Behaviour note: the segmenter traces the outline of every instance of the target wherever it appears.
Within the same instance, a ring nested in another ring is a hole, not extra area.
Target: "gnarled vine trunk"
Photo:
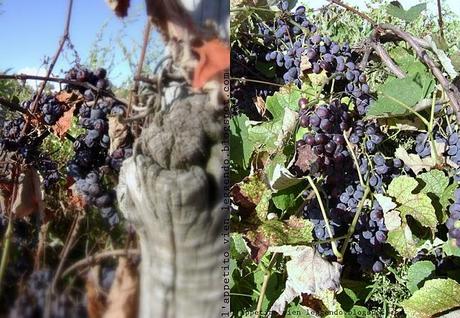
[[[221,147],[223,117],[216,107],[210,105],[208,96],[196,94],[175,101],[168,112],[164,110],[152,116],[151,121],[144,129],[136,143],[133,157],[125,161],[121,170],[118,191],[120,207],[126,218],[134,224],[139,236],[142,255],[139,317],[190,318],[196,317],[211,318],[219,317],[223,297],[222,262],[224,245],[221,236],[225,216],[221,209],[222,198]]]

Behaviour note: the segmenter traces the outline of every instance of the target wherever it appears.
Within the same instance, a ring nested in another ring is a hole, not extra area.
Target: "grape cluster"
[[[40,105],[39,110],[42,114],[44,123],[48,125],[54,125],[61,116],[63,115],[64,111],[63,106],[58,102],[54,96],[52,96],[48,95],[43,97],[39,105]]]
[[[455,132],[448,130],[450,133],[447,140],[447,146],[448,144],[447,152],[447,156],[451,161],[460,166],[460,140],[458,132],[454,131]],[[459,183],[460,179],[460,168],[457,168],[455,173],[454,176],[454,180]]]
[[[34,163],[34,165],[39,172],[43,178],[43,185],[45,189],[49,189],[53,187],[59,181],[60,177],[59,169],[57,163],[50,158],[50,157],[43,153],[41,153],[38,157]]]
[[[110,226],[114,226],[119,223],[119,219],[117,211],[114,207],[114,203],[116,198],[114,191],[104,191],[103,187],[101,186],[102,182],[100,175],[95,171],[91,171],[93,172],[88,173],[84,179],[78,179],[76,183],[77,192],[81,193],[83,198],[87,204],[92,205],[100,209],[103,218],[107,220]]]
[[[82,90],[85,101],[78,110],[78,123],[86,131],[75,139],[74,146],[75,154],[68,164],[68,172],[76,181],[76,189],[83,197],[86,203],[99,209],[103,217],[108,223],[112,227],[119,223],[119,218],[115,206],[115,195],[111,191],[107,191],[103,185],[103,178],[100,172],[102,167],[107,166],[118,172],[123,161],[132,155],[132,139],[128,138],[120,148],[109,154],[110,140],[108,131],[109,127],[109,121],[108,116],[125,116],[125,107],[109,98],[96,97],[95,92],[91,90]],[[74,80],[86,81],[100,88],[106,88],[101,83],[107,84],[105,69],[100,69],[94,73],[84,68],[72,68],[67,74],[67,77]]]
[[[293,83],[300,85],[305,72],[319,73],[325,71],[328,76],[335,74],[336,86],[339,91],[343,91],[355,100],[357,112],[362,115],[366,113],[370,102],[369,89],[366,76],[358,67],[354,56],[348,43],[341,45],[333,41],[328,37],[315,33],[318,28],[307,19],[304,5],[300,6],[293,12],[288,12],[286,3],[282,0],[278,6],[284,12],[272,23],[258,23],[258,30],[264,41],[264,48],[259,55],[269,62],[273,62],[281,71],[284,83]]]
[[[313,233],[315,239],[317,240],[324,241],[330,239],[329,233],[326,228],[326,224],[323,217],[317,200],[315,199],[304,206],[303,211],[303,217],[310,220],[314,226]],[[317,250],[326,258],[331,258],[334,256],[331,245],[330,243],[323,243],[316,246]],[[329,225],[332,231],[332,234],[335,235],[334,229],[339,227],[339,224],[330,221]]]
[[[52,188],[59,180],[60,176],[57,163],[50,158],[48,154],[42,152],[40,148],[41,142],[46,134],[38,136],[36,132],[28,128],[25,132],[25,121],[23,117],[19,117],[5,122],[0,137],[0,147],[4,150],[14,152],[25,160],[23,161],[36,169],[37,169],[43,178],[43,184],[46,190]]]
[[[302,140],[297,141],[297,148],[307,144],[312,147],[313,151],[319,158],[320,165],[325,168],[336,165],[341,165],[349,155],[346,147],[345,140],[342,133],[350,128],[352,117],[348,111],[348,107],[337,100],[335,100],[329,104],[321,105],[311,111],[304,108],[307,103],[306,98],[302,98],[298,101],[301,108],[299,120],[301,127],[307,128],[311,128],[312,132],[304,135]]]
[[[382,193],[383,189],[382,187],[384,183],[388,183],[394,178],[400,175],[404,165],[402,160],[395,158],[388,160],[385,158],[383,154],[378,152],[373,156],[371,166],[366,157],[362,156],[359,160],[360,165],[359,169],[364,178],[366,182],[368,181],[370,186],[375,193]]]
[[[308,109],[308,101],[302,97],[299,101],[299,125],[310,130],[296,143],[297,151],[303,151],[305,145],[309,145],[318,158],[321,173],[327,178],[323,188],[323,192],[328,201],[329,209],[327,213],[330,220],[330,226],[336,236],[345,235],[355,216],[359,205],[364,196],[365,189],[359,182],[357,168],[365,181],[369,185],[374,193],[382,193],[384,183],[399,175],[404,163],[398,159],[386,159],[382,153],[378,152],[378,145],[383,142],[383,134],[376,123],[360,119],[360,114],[349,110],[347,106],[334,99],[330,104],[319,105],[312,109]],[[350,253],[355,256],[363,271],[380,272],[390,261],[383,251],[383,246],[386,240],[387,231],[383,219],[383,211],[376,200],[371,209],[364,207],[359,218],[355,231],[350,243]],[[325,240],[329,238],[321,212],[316,202],[312,201],[304,206],[304,217],[310,219],[314,226],[314,237],[319,240]],[[359,167],[354,167],[354,160],[350,155],[343,133],[351,130],[349,141],[356,146]],[[332,259],[333,255],[330,243],[324,243],[317,246],[318,251],[325,257]],[[366,155],[358,151],[363,143]]]
[[[273,47],[273,50],[265,53],[265,58],[266,62],[275,61],[277,66],[285,70],[282,76],[285,83],[293,82],[298,85],[300,84],[299,78],[301,74],[301,59],[302,55],[305,50],[303,43],[304,35],[303,30],[306,30],[310,33],[316,31],[316,26],[310,23],[305,14],[305,7],[301,6],[296,9],[294,13],[286,12],[285,7],[287,5],[282,2],[278,5],[284,12],[283,16],[277,19],[273,25],[268,25],[264,23],[259,23],[259,33],[263,36],[264,44]],[[289,19],[295,20],[295,24],[291,23]]]
[[[51,272],[48,268],[35,272],[30,275],[26,284],[25,289],[22,293],[16,300],[10,311],[9,316],[11,318],[30,318],[43,317],[45,314],[48,289],[51,283],[53,277]],[[50,299],[49,310],[50,318],[87,317],[87,312],[83,303],[77,303],[73,302],[69,294],[65,293],[56,296],[52,296]]]
[[[378,125],[374,122],[365,121],[361,120],[358,120],[353,123],[353,130],[350,135],[349,139],[351,143],[357,145],[364,141],[365,143],[366,149],[368,153],[374,153],[377,147],[384,139],[383,135]]]
[[[350,253],[357,256],[357,260],[363,270],[366,271],[381,272],[384,268],[385,265],[389,265],[391,259],[385,256],[383,245],[386,241],[388,232],[385,226],[383,216],[383,212],[377,201],[374,201],[372,209],[369,214],[363,214],[359,217],[353,241],[350,246]]]
[[[23,117],[19,117],[14,119],[5,121],[2,128],[1,135],[1,142],[4,149],[10,151],[15,151],[19,149],[21,145],[25,143],[27,137],[22,132],[25,126],[25,121]]]
[[[454,196],[455,201],[454,202],[449,208],[449,217],[446,223],[446,226],[449,232],[449,237],[454,240],[455,240],[455,244],[460,247],[460,189],[456,189]]]
[[[86,82],[94,86],[99,89],[106,89],[110,86],[110,82],[106,79],[107,72],[104,68],[100,68],[93,72],[86,68],[81,65],[76,65],[76,66],[67,71],[65,77],[66,79],[81,82]],[[85,94],[85,98],[86,97],[94,96],[93,92],[89,89],[85,89],[79,86],[77,87],[70,85],[69,88],[74,89],[78,89]]]
[[[255,106],[256,101],[258,97],[265,99],[268,96],[274,93],[276,87],[257,82],[242,80],[240,81],[231,81],[231,91],[232,113],[235,114],[244,113],[249,117],[255,119],[262,119]],[[254,61],[258,55],[256,54],[251,58],[247,56],[238,46],[233,46],[231,50],[231,71],[232,77],[239,78],[257,78],[260,80],[268,82],[273,80],[265,77],[261,72],[257,72]],[[256,52],[262,48],[253,48]],[[251,70],[251,74],[247,74],[249,69]]]

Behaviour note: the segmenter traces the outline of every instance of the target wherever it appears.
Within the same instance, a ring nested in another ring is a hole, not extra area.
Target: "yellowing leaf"
[[[394,247],[397,252],[403,257],[408,258],[412,258],[417,254],[417,250],[416,243],[413,237],[411,230],[407,224],[403,224],[403,226],[395,230],[389,231],[388,234],[387,241],[390,245]]]
[[[388,188],[388,194],[394,198],[398,204],[398,210],[400,211],[403,218],[407,215],[410,215],[418,221],[424,226],[429,227],[434,231],[438,223],[435,211],[430,198],[424,193],[420,193],[414,194],[413,192],[417,187],[419,185],[416,179],[408,176],[401,176],[393,179]]]
[[[427,318],[432,317],[436,314],[441,313],[460,306],[460,284],[452,279],[434,279],[426,282],[423,287],[414,293],[413,296],[401,303],[408,318]]]

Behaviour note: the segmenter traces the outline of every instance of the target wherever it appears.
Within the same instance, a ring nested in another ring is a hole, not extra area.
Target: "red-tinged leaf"
[[[259,171],[245,178],[240,182],[236,184],[231,188],[230,193],[233,201],[239,208],[239,215],[249,216],[253,214],[257,205],[259,204],[264,193],[268,188],[266,184],[263,180],[263,172]]]
[[[130,3],[130,1],[128,0],[107,0],[107,2],[109,6],[115,13],[118,17],[126,17]]]
[[[306,244],[313,241],[313,236],[312,234],[313,226],[310,221],[291,216],[288,220],[282,221],[274,219],[275,220],[268,220],[259,225],[255,230],[251,230],[244,234],[244,237],[251,252],[251,257],[258,263],[269,247],[284,245],[291,245]]]
[[[261,259],[270,246],[270,242],[267,236],[261,231],[257,231],[257,232],[251,234],[249,238],[245,236],[244,238],[250,250],[250,254],[251,258],[252,259],[257,263],[259,263]]]
[[[53,132],[60,138],[62,138],[67,132],[70,128],[72,124],[73,115],[75,108],[75,106],[73,106],[63,114],[53,127]]]
[[[61,91],[55,96],[56,100],[63,104],[69,104],[69,103],[78,99],[78,95],[73,92],[69,92],[62,90],[64,91]]]
[[[192,86],[195,89],[200,89],[209,81],[230,67],[230,51],[228,46],[218,39],[212,39],[212,40],[204,42],[201,46],[192,48],[194,52],[198,54],[199,56],[198,64],[195,69]]]

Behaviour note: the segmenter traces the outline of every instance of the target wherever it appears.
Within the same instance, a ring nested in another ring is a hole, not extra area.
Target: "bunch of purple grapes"
[[[44,317],[46,311],[47,301],[50,301],[49,306],[49,317],[56,318],[68,318],[87,317],[87,311],[83,302],[78,303],[74,302],[68,293],[64,293],[47,297],[53,276],[51,271],[48,269],[42,269],[42,270],[34,272],[28,278],[25,288],[19,296],[10,310],[9,317],[12,318],[29,318]]]
[[[347,130],[351,127],[352,119],[352,115],[348,112],[348,108],[345,104],[341,104],[337,99],[329,104],[321,105],[312,110],[304,109],[307,102],[306,98],[302,98],[298,101],[301,107],[299,123],[301,127],[307,128],[311,128],[312,132],[304,134],[303,138],[296,143],[297,147],[301,147],[304,145],[308,145],[312,147],[314,153],[318,156],[320,165],[325,169],[330,166],[341,165],[349,156],[346,146],[345,139],[342,132]]]
[[[369,214],[365,213],[360,215],[353,237],[354,239],[350,245],[350,253],[357,256],[357,261],[360,265],[362,270],[365,271],[381,272],[384,268],[385,265],[389,265],[391,261],[390,257],[385,256],[385,252],[383,248],[387,238],[387,230],[384,223],[383,212],[377,201],[373,201],[373,207]]]
[[[258,119],[262,119],[255,106],[258,97],[262,98],[265,100],[267,96],[272,95],[275,91],[276,86],[271,86],[262,82],[270,82],[274,79],[267,77],[257,70],[256,65],[257,53],[253,53],[253,56],[247,56],[237,45],[233,45],[231,51],[231,71],[232,77],[239,78],[244,78],[257,79],[261,82],[246,80],[231,81],[230,86],[231,91],[232,113],[234,114],[245,113],[249,118]],[[252,49],[256,52],[263,49],[259,47],[255,47]]]
[[[449,238],[450,238],[455,241],[455,244],[460,247],[460,189],[456,189],[456,190],[454,194],[454,202],[449,208],[449,217],[446,223],[446,226],[448,230]]]
[[[39,109],[42,114],[44,123],[48,125],[54,125],[63,114],[64,110],[62,105],[57,101],[55,97],[51,96],[45,96],[42,100],[39,105],[40,105]]]
[[[358,145],[364,141],[365,143],[367,153],[373,153],[376,149],[379,144],[384,140],[383,134],[380,129],[378,125],[374,122],[370,121],[365,121],[361,120],[356,120],[353,124],[353,130],[350,135],[349,139],[352,144]]]
[[[314,227],[313,231],[313,235],[316,240],[323,241],[330,239],[329,233],[326,228],[326,223],[323,217],[317,200],[314,199],[304,206],[303,211],[303,217],[310,220]],[[330,243],[322,243],[317,245],[316,244],[316,248],[321,255],[329,259],[333,259],[334,256],[332,248]],[[334,221],[330,220],[329,223],[333,235],[337,235],[336,230],[340,229],[340,224]]]
[[[66,79],[81,82],[86,82],[94,86],[99,89],[107,89],[110,85],[110,83],[106,77],[108,72],[103,68],[99,68],[94,72],[88,69],[81,65],[76,65],[76,66],[67,71],[65,77]],[[87,89],[86,90],[80,86],[69,85],[69,89],[79,89],[82,93],[86,93],[88,96],[92,95],[92,91]]]
[[[88,173],[85,178],[78,179],[76,182],[76,188],[79,193],[81,193],[83,198],[87,204],[92,205],[99,209],[103,218],[108,221],[108,223],[112,228],[119,223],[119,217],[116,209],[114,206],[116,199],[116,195],[114,191],[106,191],[102,185],[101,177],[97,171],[93,171]]]
[[[359,114],[365,114],[370,103],[369,88],[365,74],[356,65],[357,58],[353,56],[350,46],[346,43],[341,45],[333,41],[328,37],[316,33],[317,27],[307,20],[305,6],[300,6],[293,12],[287,12],[288,5],[282,0],[278,7],[284,12],[271,23],[258,23],[259,33],[264,39],[264,49],[260,55],[268,62],[274,62],[279,69],[283,69],[282,76],[284,83],[294,83],[299,86],[302,82],[303,72],[319,73],[324,71],[330,76],[335,74],[336,86],[339,91],[343,91],[356,101],[356,108]]]
[[[78,123],[86,131],[75,139],[74,146],[75,154],[68,164],[68,172],[76,181],[76,189],[83,197],[86,203],[99,209],[103,217],[112,228],[120,222],[116,207],[116,196],[103,185],[103,167],[108,167],[117,172],[120,168],[123,161],[132,155],[132,136],[128,136],[125,142],[120,148],[109,154],[110,142],[108,116],[124,116],[126,111],[124,105],[118,103],[112,99],[98,96],[96,91],[89,89],[82,91],[85,101],[78,110]],[[107,83],[105,69],[100,69],[94,73],[84,68],[78,67],[68,71],[67,76],[71,79],[88,82],[102,88],[101,83]]]

